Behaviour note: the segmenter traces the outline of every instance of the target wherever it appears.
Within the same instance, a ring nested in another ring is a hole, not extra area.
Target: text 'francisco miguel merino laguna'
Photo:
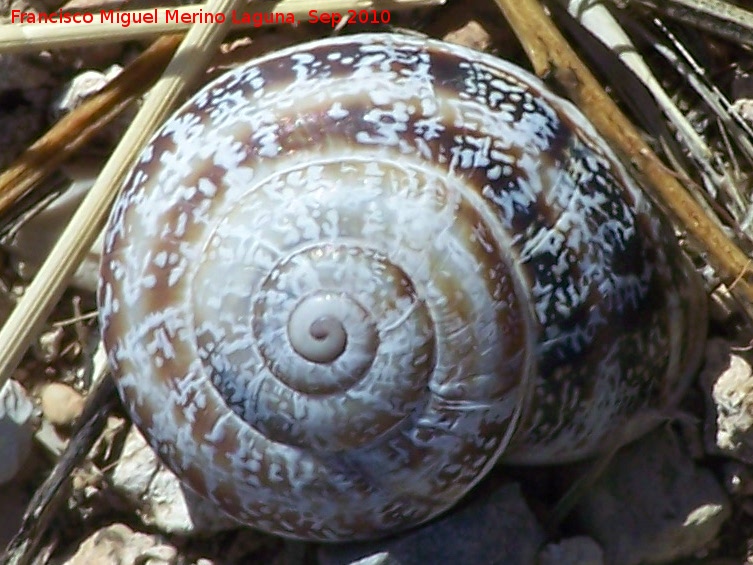
[[[220,24],[226,22],[226,16],[221,12],[206,12],[202,10],[195,12],[189,13],[174,9],[155,8],[154,10],[133,12],[110,10],[101,10],[97,12],[66,12],[62,10],[48,13],[41,12],[37,13],[15,9],[11,11],[11,23],[23,23],[27,24],[42,23],[115,23],[124,27],[139,23],[152,24],[156,23],[209,24],[215,23]],[[275,12],[271,13],[258,13],[238,12],[234,9],[231,14],[231,23],[238,24],[252,25],[256,27],[266,24],[297,24],[294,13]]]

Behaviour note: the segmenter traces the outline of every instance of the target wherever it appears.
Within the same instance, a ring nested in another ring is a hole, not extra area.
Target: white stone
[[[709,340],[706,356],[707,362],[700,379],[708,400],[705,431],[706,450],[713,454],[721,454],[735,458],[749,464],[753,464],[753,371],[749,362],[741,355],[732,352],[728,343],[720,339]]]
[[[140,563],[146,565],[174,565],[179,562],[177,550],[172,546],[164,544],[155,536],[132,531],[129,527],[123,524],[112,524],[94,533],[82,542],[75,554],[63,564],[66,565],[81,565],[115,563],[123,564],[130,563]]]
[[[128,435],[121,455],[111,477],[113,487],[139,509],[138,514],[145,525],[152,526],[165,533],[184,535],[200,535],[237,528],[239,524],[219,510],[214,504],[205,500],[183,486],[173,473],[162,464],[136,428],[132,428]]]

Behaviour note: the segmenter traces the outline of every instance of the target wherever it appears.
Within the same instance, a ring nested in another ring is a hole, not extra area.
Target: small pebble
[[[54,425],[62,427],[69,426],[80,416],[83,410],[85,401],[84,397],[79,393],[69,386],[61,383],[50,383],[43,388],[41,394],[41,406],[44,418]]]
[[[54,102],[52,109],[54,119],[58,119],[63,115],[78,107],[89,98],[101,90],[116,76],[123,70],[119,65],[113,65],[104,73],[93,70],[89,70],[83,71],[64,86],[63,91]]]
[[[490,34],[484,29],[479,22],[471,20],[461,27],[446,34],[442,39],[448,42],[468,47],[482,51],[490,49],[492,43]]]
[[[34,349],[35,357],[42,362],[49,364],[59,358],[62,340],[64,336],[64,329],[61,327],[57,327],[50,330],[43,332],[38,339]]]

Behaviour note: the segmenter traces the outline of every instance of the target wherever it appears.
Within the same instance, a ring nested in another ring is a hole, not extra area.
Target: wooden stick
[[[21,525],[4,552],[0,553],[0,565],[25,565],[36,562],[35,557],[41,540],[47,531],[57,510],[64,501],[69,491],[62,487],[70,481],[73,473],[89,453],[105,427],[109,414],[117,405],[117,395],[113,379],[108,375],[103,375],[96,381],[86,400],[84,408],[66,449],[52,471],[36,491],[25,511]]]
[[[93,23],[80,23],[30,24],[18,23],[0,26],[0,53],[37,51],[41,49],[52,49],[154,37],[187,30],[191,24],[176,22],[172,17],[168,20],[166,7],[147,10],[122,11],[113,10],[113,15],[119,17],[121,22],[128,21],[126,26],[101,16],[101,12],[87,12],[94,17]],[[447,0],[334,0],[282,0],[266,9],[253,12],[238,9],[239,15],[249,14],[249,20],[244,23],[232,23],[233,27],[243,28],[260,26],[253,19],[254,15],[277,13],[292,13],[299,24],[310,20],[309,11],[316,9],[318,19],[321,14],[337,12],[347,19],[349,10],[376,10],[377,18],[381,22],[381,12],[414,9],[419,7],[442,5]],[[201,4],[169,9],[170,13],[178,15],[179,20],[210,12]],[[158,18],[154,23],[132,23],[141,17],[157,13]],[[330,28],[331,23],[318,23],[323,27]],[[261,25],[267,25],[262,18]]]
[[[37,141],[20,155],[0,176],[0,218],[4,215],[14,203],[28,192],[96,134],[106,124],[112,121],[135,97],[144,93],[162,73],[181,41],[182,35],[171,35],[159,39],[143,53],[132,62],[101,91],[64,117]]]
[[[144,104],[106,164],[94,185],[73,217],[53,249],[0,331],[0,387],[11,377],[33,338],[38,332],[63,291],[68,281],[103,226],[117,192],[140,149],[152,133],[170,112],[188,84],[205,68],[225,34],[230,20],[224,24],[206,25],[198,24],[192,27],[162,76],[148,95]],[[208,0],[206,7],[207,11],[228,13],[239,6],[244,0]]]
[[[640,177],[645,179],[652,195],[671,212],[682,227],[703,246],[710,264],[738,298],[749,304],[753,301],[753,273],[751,261],[706,214],[671,172],[650,149],[631,122],[624,116],[575,53],[536,0],[495,0],[523,45],[538,76],[544,76],[553,70],[556,78],[567,91],[570,97],[614,148],[626,156]]]

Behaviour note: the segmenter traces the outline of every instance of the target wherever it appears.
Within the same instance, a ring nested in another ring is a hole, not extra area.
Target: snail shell
[[[142,153],[111,215],[102,262],[99,302],[104,341],[125,406],[159,455],[188,485],[238,519],[266,531],[303,539],[336,540],[375,537],[423,522],[452,506],[501,458],[524,463],[553,463],[588,456],[610,445],[610,433],[675,400],[697,362],[705,324],[704,294],[665,221],[649,204],[608,147],[575,107],[547,91],[539,80],[509,63],[458,46],[389,34],[365,34],[315,41],[254,60],[207,85],[168,120]]]

